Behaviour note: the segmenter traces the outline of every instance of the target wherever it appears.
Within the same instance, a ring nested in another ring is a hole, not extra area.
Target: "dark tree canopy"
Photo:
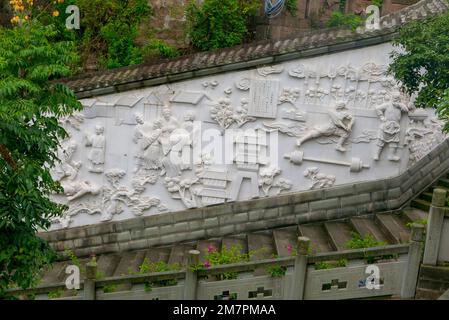
[[[427,107],[437,109],[441,119],[446,121],[445,130],[449,130],[449,12],[445,14],[422,21],[413,22],[407,25],[400,30],[398,38],[394,40],[394,44],[398,47],[399,51],[392,54],[392,62],[390,66],[390,71],[401,83],[403,90],[409,94],[417,93],[417,98],[415,102],[417,107]]]
[[[0,28],[0,296],[9,286],[19,286],[25,288],[35,284],[36,277],[41,268],[52,260],[54,252],[46,242],[36,236],[38,229],[47,229],[51,223],[51,218],[63,214],[64,207],[51,201],[51,194],[61,191],[61,186],[52,179],[49,169],[57,161],[57,150],[60,140],[66,137],[66,132],[58,123],[59,117],[68,115],[81,107],[74,94],[68,87],[53,80],[70,75],[70,65],[75,59],[73,44],[69,42],[57,41],[58,34],[53,26],[44,26],[35,21],[25,22],[21,25],[11,28]]]

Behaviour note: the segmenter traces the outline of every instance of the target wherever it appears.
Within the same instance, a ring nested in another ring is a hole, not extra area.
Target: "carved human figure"
[[[397,150],[399,146],[401,129],[400,122],[403,112],[408,113],[410,108],[401,101],[401,97],[399,93],[395,93],[392,97],[391,101],[389,101],[376,107],[376,113],[382,122],[380,126],[378,134],[377,147],[374,156],[374,160],[378,161],[385,145],[388,144],[390,149],[390,153],[388,157],[389,161],[398,161],[401,159],[397,154]]]
[[[178,147],[177,147],[180,142],[185,134],[178,134],[173,132],[178,129],[182,129],[178,121],[172,114],[170,107],[164,105],[162,112],[162,117],[159,119],[161,124],[161,133],[159,137],[159,141],[161,145],[162,149],[162,169],[161,176],[167,175],[169,177],[179,176],[181,173],[181,168],[180,163],[175,163],[172,159],[178,158],[171,156],[171,153],[179,153]],[[184,132],[186,130],[181,130]]]
[[[82,165],[80,162],[75,162],[71,159],[77,150],[77,146],[74,142],[70,142],[67,147],[62,149],[62,155],[61,164],[55,168],[53,172],[55,181],[60,182],[68,201],[72,201],[85,195],[90,193],[95,195],[100,193],[101,187],[96,186],[87,181],[82,181],[76,180],[80,169]]]
[[[353,116],[348,110],[344,101],[338,101],[336,104],[335,109],[328,112],[330,118],[330,122],[326,125],[316,126],[312,128],[303,136],[297,140],[297,147],[301,146],[304,142],[311,139],[315,139],[324,136],[336,136],[340,137],[335,150],[342,152],[346,151],[344,144],[350,135],[355,121]]]
[[[95,173],[102,173],[104,169],[105,155],[105,151],[106,143],[104,133],[104,127],[98,124],[95,128],[95,135],[86,136],[86,147],[92,147],[88,155],[88,159],[90,160],[91,164],[88,171]]]
[[[71,141],[67,146],[61,149],[61,153],[60,157],[61,163],[56,166],[52,171],[52,175],[55,181],[59,182],[70,175],[75,169],[74,168],[79,164],[72,161],[72,158],[77,149],[75,142]]]
[[[161,146],[162,144],[163,153],[166,157],[171,150],[173,145],[173,143],[170,138],[173,131],[180,127],[178,120],[172,116],[172,112],[169,106],[164,106],[162,112],[162,117],[160,118],[162,130],[162,133],[160,138]]]
[[[152,126],[152,130],[148,133],[144,132],[141,139],[141,148],[143,165],[146,169],[155,170],[160,169],[162,164],[161,165],[162,153],[161,146],[159,143],[159,139],[162,133],[162,124],[160,120],[155,120]]]

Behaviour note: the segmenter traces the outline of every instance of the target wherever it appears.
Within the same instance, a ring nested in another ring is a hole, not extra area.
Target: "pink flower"
[[[207,268],[211,267],[210,266],[210,265],[209,261],[205,261],[204,263],[204,267]]]
[[[208,248],[208,253],[210,253],[216,251],[216,249],[213,245],[209,245]]]
[[[291,253],[292,253],[293,249],[293,246],[290,244],[288,244],[287,247],[288,252]]]

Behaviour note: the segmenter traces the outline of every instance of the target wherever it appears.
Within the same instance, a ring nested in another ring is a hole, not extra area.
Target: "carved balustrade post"
[[[292,278],[290,294],[290,300],[303,300],[306,280],[307,269],[308,253],[310,245],[310,239],[306,237],[298,237],[298,241],[297,254],[295,258],[295,262],[294,267]]]
[[[199,263],[199,259],[200,251],[196,250],[190,250],[189,253],[188,264],[186,270],[186,274],[184,288],[184,300],[196,300],[197,284],[197,273],[195,269]]]
[[[84,281],[84,300],[95,300],[96,298],[96,286],[95,281],[96,283],[97,265],[96,259],[94,256],[90,262],[86,264],[86,278]]]
[[[429,213],[426,237],[424,256],[423,263],[427,265],[435,265],[437,264],[439,248],[440,248],[440,241],[443,227],[443,223],[446,209],[444,208],[446,204],[447,198],[447,193],[445,189],[436,188],[433,193],[432,202]]]
[[[401,292],[401,298],[405,299],[409,299],[414,298],[416,292],[416,288],[418,280],[421,261],[422,255],[422,249],[424,237],[424,225],[420,224],[413,224],[411,227],[411,241],[409,249],[407,265],[402,281]]]

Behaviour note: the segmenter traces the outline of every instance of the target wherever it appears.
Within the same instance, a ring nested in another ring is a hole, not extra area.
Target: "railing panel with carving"
[[[342,268],[319,270],[315,270],[311,267],[309,268],[306,282],[305,295],[305,300],[318,299],[322,300],[329,299],[335,300],[342,299],[352,299],[374,297],[400,294],[403,275],[407,262],[407,256],[401,256],[397,261],[387,262],[379,262],[372,265],[379,267],[380,289],[368,289],[366,285],[367,279],[371,274],[366,272],[368,265],[351,266]]]
[[[101,290],[97,290],[96,299],[99,300],[182,300],[183,296],[184,284],[179,284],[174,286],[162,287],[155,287],[150,290],[146,289],[144,284],[135,284],[130,291],[121,291],[115,292],[105,293]]]

